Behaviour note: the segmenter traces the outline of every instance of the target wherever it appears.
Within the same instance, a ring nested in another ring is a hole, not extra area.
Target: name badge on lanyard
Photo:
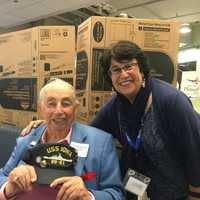
[[[129,169],[126,174],[125,178],[124,179],[124,189],[130,192],[139,196],[143,196],[143,195],[151,180],[150,178],[144,175],[139,173],[132,169]]]
[[[150,178],[132,169],[128,169],[128,170],[125,177],[123,182],[124,184],[124,189],[131,193],[132,193],[139,196],[143,196],[151,180]],[[143,123],[141,123],[141,126],[139,130],[136,138],[135,141],[132,140],[128,134],[127,130],[123,131],[123,132],[127,141],[129,146],[136,152],[136,156],[137,155],[142,143],[142,137]]]

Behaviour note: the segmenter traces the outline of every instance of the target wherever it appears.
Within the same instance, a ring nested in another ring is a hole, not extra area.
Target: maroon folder
[[[55,200],[59,189],[52,188],[48,185],[45,185],[35,184],[34,183],[33,188],[31,191],[22,193],[18,195],[16,199],[19,200]]]

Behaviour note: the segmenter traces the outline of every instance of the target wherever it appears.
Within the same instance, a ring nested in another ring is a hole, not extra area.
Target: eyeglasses
[[[117,75],[122,73],[122,71],[128,72],[134,69],[138,64],[137,61],[136,63],[132,63],[125,65],[122,67],[110,67],[109,72],[110,75]]]

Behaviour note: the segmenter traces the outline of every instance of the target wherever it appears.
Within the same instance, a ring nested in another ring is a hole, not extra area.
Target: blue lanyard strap
[[[141,134],[142,136],[141,131],[142,133],[141,129],[140,129],[137,135],[135,142],[133,142],[127,133],[126,131],[125,134],[128,144],[136,151],[138,151],[140,147],[142,142],[142,139]]]

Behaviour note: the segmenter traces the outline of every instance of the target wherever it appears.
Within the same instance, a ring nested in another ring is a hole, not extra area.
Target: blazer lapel
[[[85,143],[86,139],[87,139],[87,135],[83,129],[83,127],[77,123],[74,123],[73,127],[72,128],[72,133],[71,142],[80,143],[80,144]],[[76,165],[75,166],[75,175],[80,176],[83,174],[83,170],[86,158],[87,157],[82,157],[78,156]]]
[[[42,126],[38,127],[38,129],[36,132],[34,128],[32,131],[33,131],[33,134],[29,134],[31,135],[30,141],[28,145],[28,148],[30,148],[34,146],[39,143],[40,140],[42,135],[45,130],[47,126],[45,125],[40,125]]]

